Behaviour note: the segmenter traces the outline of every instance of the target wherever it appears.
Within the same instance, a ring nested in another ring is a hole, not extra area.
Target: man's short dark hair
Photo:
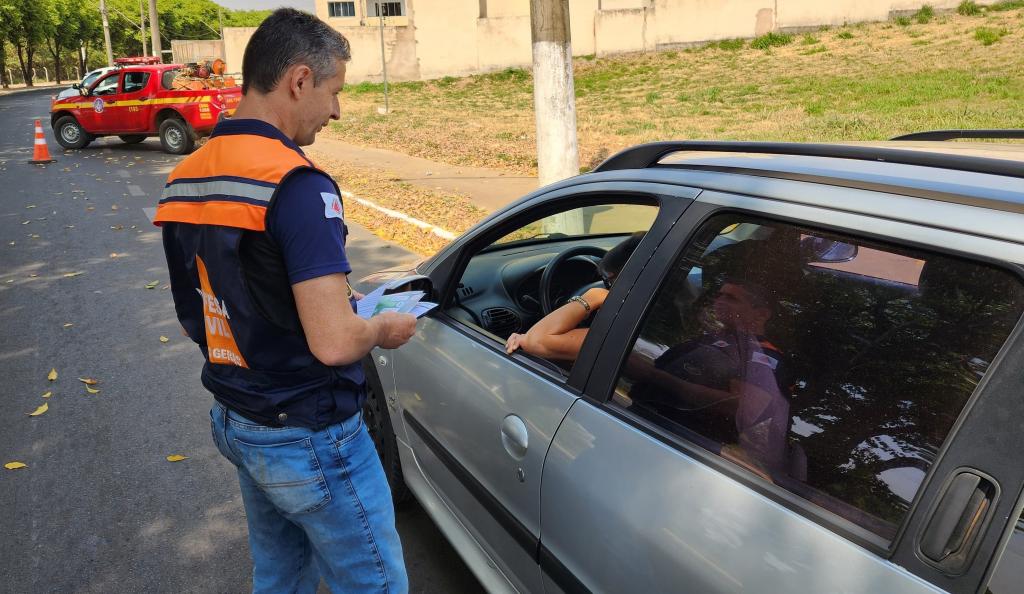
[[[261,23],[250,39],[244,53],[242,68],[243,80],[242,93],[246,94],[250,88],[262,93],[269,93],[274,89],[287,69],[296,64],[305,64],[312,70],[314,85],[335,75],[337,67],[337,60],[347,61],[351,59],[349,42],[342,34],[311,14],[290,8],[279,8]]]

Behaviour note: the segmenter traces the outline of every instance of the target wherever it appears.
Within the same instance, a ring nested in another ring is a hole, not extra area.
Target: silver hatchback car
[[[382,285],[424,290],[442,306],[420,321],[416,336],[398,351],[373,351],[365,363],[371,388],[365,411],[397,502],[414,495],[490,592],[700,592],[817,593],[1024,592],[1024,463],[1024,336],[1024,146],[936,141],[961,136],[1020,137],[1020,132],[944,132],[890,143],[835,145],[710,142],[654,143],[625,150],[589,173],[543,188],[489,217],[413,270],[382,271],[361,281],[362,291]],[[575,350],[549,360],[527,350],[505,351],[510,335],[527,332],[552,311],[582,306]],[[631,240],[626,264],[609,271],[604,255]],[[573,298],[607,285],[603,305],[592,307]]]

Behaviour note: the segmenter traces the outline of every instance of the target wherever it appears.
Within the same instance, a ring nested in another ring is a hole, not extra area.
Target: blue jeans
[[[314,593],[322,576],[333,593],[407,593],[408,581],[397,530],[391,495],[379,458],[359,414],[319,431],[293,427],[275,428],[259,425],[215,403],[211,411],[211,427],[216,448],[238,468],[238,477],[247,518],[250,548],[253,560],[253,593]]]

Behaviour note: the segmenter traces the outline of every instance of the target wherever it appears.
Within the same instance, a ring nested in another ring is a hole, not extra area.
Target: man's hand
[[[414,335],[416,328],[416,319],[414,315],[406,313],[384,312],[373,317],[371,321],[379,326],[378,346],[385,349],[395,349],[403,345]]]

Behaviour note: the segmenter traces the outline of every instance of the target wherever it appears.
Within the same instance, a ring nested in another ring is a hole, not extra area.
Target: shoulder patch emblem
[[[336,218],[344,220],[344,213],[342,204],[338,195],[326,192],[321,192],[320,194],[325,205],[325,209],[324,214],[325,218]]]

